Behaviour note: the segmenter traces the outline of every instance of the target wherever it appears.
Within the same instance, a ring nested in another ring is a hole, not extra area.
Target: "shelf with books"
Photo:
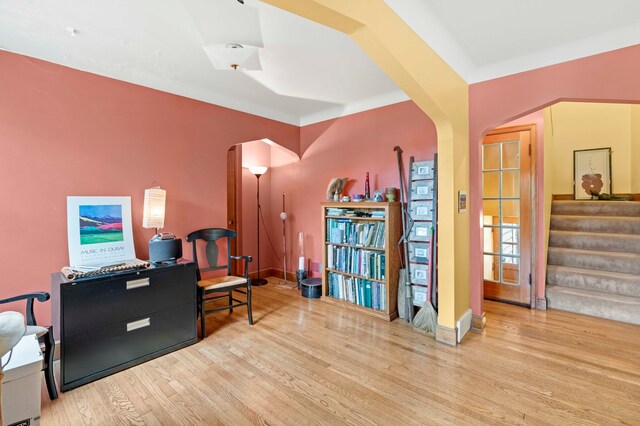
[[[401,235],[401,224],[400,203],[374,202],[344,203],[329,202],[322,203],[324,246],[323,244],[322,300],[334,304],[366,314],[391,321],[397,317],[397,296],[399,257],[397,245]]]
[[[385,248],[372,247],[357,245],[350,244],[332,243],[327,241],[326,243],[325,241],[325,245],[329,246],[330,245],[342,247],[350,247],[354,248],[370,250],[377,251],[385,251]]]

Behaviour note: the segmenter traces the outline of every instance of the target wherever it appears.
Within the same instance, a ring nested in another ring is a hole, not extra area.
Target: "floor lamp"
[[[260,194],[259,185],[260,177],[268,171],[268,167],[260,166],[253,166],[249,168],[250,172],[256,176],[257,180],[257,257],[257,278],[251,280],[251,286],[259,286],[264,285],[269,282],[265,279],[260,278],[260,218],[261,214],[260,199]]]

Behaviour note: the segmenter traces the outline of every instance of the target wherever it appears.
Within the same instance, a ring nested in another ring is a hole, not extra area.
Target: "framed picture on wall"
[[[135,258],[135,252],[132,233],[131,210],[131,197],[103,197],[67,196],[68,241],[70,265],[74,267],[102,267]]]
[[[575,200],[596,198],[601,193],[611,194],[611,147],[604,148],[581,150],[574,150],[574,198]]]

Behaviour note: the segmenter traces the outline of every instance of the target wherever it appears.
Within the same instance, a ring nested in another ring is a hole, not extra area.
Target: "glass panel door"
[[[522,212],[530,208],[529,163],[528,149],[529,137],[522,132],[500,133],[494,135],[489,134],[485,139],[482,147],[483,227],[484,246],[483,251],[483,274],[485,285],[485,297],[525,304],[530,304],[529,277],[530,259],[522,257],[529,256],[530,250],[528,246],[523,248],[522,236],[528,233],[528,213],[524,221]],[[523,178],[523,168],[527,176]]]
[[[520,243],[517,237],[519,230],[519,209],[520,195],[519,191],[520,141],[499,142],[483,146],[483,186],[485,241],[485,247],[484,256],[491,258],[490,262],[485,262],[484,279],[508,285],[519,285],[518,268],[520,261]]]

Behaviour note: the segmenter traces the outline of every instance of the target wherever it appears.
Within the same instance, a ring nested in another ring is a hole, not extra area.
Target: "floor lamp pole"
[[[264,285],[269,282],[265,279],[260,278],[260,213],[261,215],[260,206],[260,196],[259,183],[262,173],[256,173],[255,175],[257,179],[257,257],[257,278],[251,281],[251,286],[260,286]]]

